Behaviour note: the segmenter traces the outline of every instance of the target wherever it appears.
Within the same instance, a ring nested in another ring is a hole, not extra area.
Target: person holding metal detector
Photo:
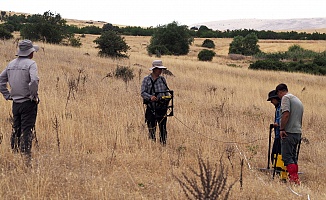
[[[281,98],[281,121],[280,126],[281,148],[282,158],[289,174],[289,179],[291,183],[300,184],[298,173],[298,155],[301,141],[302,133],[302,124],[303,114],[304,108],[302,103],[299,98],[288,92],[287,84],[281,83],[276,87],[276,91],[279,98]]]
[[[31,152],[33,135],[32,130],[34,129],[37,115],[37,104],[39,103],[38,92],[38,86],[39,82],[38,71],[36,62],[32,60],[34,53],[40,48],[29,40],[21,40],[18,45],[19,48],[15,59],[10,62],[0,75],[0,91],[6,100],[12,100],[13,102],[12,106],[13,120],[13,132],[11,138],[11,147],[15,152],[20,151],[25,157],[28,165],[30,164],[31,158]],[[10,85],[10,91],[8,90],[7,83]]]
[[[275,107],[275,112],[274,123],[270,125],[269,146],[269,150],[270,152],[270,147],[271,133],[272,129],[274,129],[275,136],[272,148],[272,153],[268,152],[268,157],[271,156],[271,162],[273,165],[274,169],[273,178],[275,174],[276,169],[277,171],[278,169],[280,177],[283,181],[287,179],[287,173],[282,160],[281,153],[281,145],[280,132],[279,128],[281,116],[281,100],[278,96],[276,92],[276,90],[273,90],[269,92],[267,101],[270,101]],[[269,169],[269,158],[267,168]]]
[[[149,138],[156,142],[156,127],[158,123],[160,134],[160,142],[162,145],[166,145],[167,137],[167,128],[166,130],[167,117],[168,105],[173,95],[173,91],[169,90],[167,85],[166,80],[162,75],[162,70],[167,69],[163,64],[161,60],[153,60],[151,69],[152,73],[144,78],[142,82],[141,91],[141,97],[143,98],[143,102],[146,106],[145,117],[145,121],[147,124],[149,132]]]

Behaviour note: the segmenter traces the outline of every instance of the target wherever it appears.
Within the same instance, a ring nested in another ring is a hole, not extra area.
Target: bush
[[[202,47],[211,48],[215,48],[215,45],[213,41],[209,39],[205,39],[203,43],[202,42]]]
[[[326,51],[322,53],[321,53],[314,58],[313,63],[319,66],[322,66],[326,68]]]
[[[147,47],[148,52],[152,52],[150,54],[154,53],[155,54],[156,54],[158,58],[159,56],[157,55],[171,55],[171,52],[165,47],[167,46],[161,45],[152,45]]]
[[[205,50],[201,50],[198,55],[198,59],[201,61],[212,61],[213,57],[217,54],[213,51],[211,50],[203,49]]]
[[[274,60],[259,60],[254,63],[250,64],[249,69],[254,69],[259,70],[257,69],[266,70],[283,71],[288,71],[288,69],[286,65],[287,64],[280,61]]]
[[[127,52],[130,48],[125,41],[124,38],[117,34],[116,32],[112,31],[105,31],[103,32],[102,32],[101,36],[94,40],[93,42],[97,44],[96,48],[99,48],[100,50],[98,54],[101,56],[107,57],[120,58],[128,58],[128,55],[126,55]]]
[[[322,66],[318,66],[317,64],[313,63],[304,63],[303,61],[286,63],[276,60],[259,60],[254,63],[250,64],[249,69],[254,69],[280,71],[295,72],[299,72],[312,74],[317,75],[326,75],[326,67]]]
[[[80,37],[74,38],[76,37],[71,37],[70,36],[69,41],[70,46],[77,47],[81,47],[82,45],[82,43],[80,41]]]

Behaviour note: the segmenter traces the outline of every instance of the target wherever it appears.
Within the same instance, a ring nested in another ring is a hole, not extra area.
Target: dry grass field
[[[219,166],[225,166],[226,188],[235,182],[230,191],[229,199],[326,199],[326,156],[325,152],[326,112],[326,77],[295,73],[249,70],[250,58],[239,60],[231,60],[227,55],[230,39],[214,39],[217,55],[212,62],[201,62],[196,59],[203,39],[196,39],[188,56],[162,56],[163,63],[175,76],[166,76],[169,87],[174,91],[174,116],[167,119],[168,139],[166,148],[147,139],[147,127],[144,122],[144,109],[140,95],[140,89],[142,78],[150,73],[149,68],[152,61],[157,58],[148,56],[144,44],[149,43],[150,37],[124,37],[131,48],[129,60],[115,60],[97,57],[98,50],[92,42],[97,36],[87,35],[82,40],[83,46],[78,48],[38,43],[42,48],[34,57],[39,69],[40,85],[39,92],[41,101],[36,125],[38,148],[34,142],[32,168],[26,168],[20,155],[11,153],[9,138],[11,133],[10,117],[11,103],[1,99],[0,132],[1,137],[0,152],[0,199],[187,199],[176,177],[184,181],[183,173],[190,179],[195,178],[195,174],[189,169],[199,170],[197,155],[210,164],[210,168],[220,170]],[[301,99],[305,107],[303,127],[303,135],[305,139],[301,146],[299,158],[299,171],[304,172],[300,176],[302,182],[301,186],[291,186],[286,183],[281,183],[278,178],[272,179],[272,175],[258,170],[266,167],[269,126],[273,121],[274,107],[266,101],[268,92],[281,82],[287,83],[290,91]],[[325,51],[326,41],[259,41],[260,49],[266,52],[286,51],[293,43],[314,51]],[[10,40],[0,42],[0,62],[2,71],[16,53],[16,45]],[[118,65],[131,67],[135,75],[134,79],[127,84],[123,81],[106,75],[113,73]],[[241,167],[241,159],[245,163]]]

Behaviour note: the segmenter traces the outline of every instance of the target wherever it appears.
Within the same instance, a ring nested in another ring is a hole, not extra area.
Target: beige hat
[[[36,53],[39,49],[40,48],[36,45],[33,45],[32,41],[26,39],[21,41],[20,41],[18,45],[19,48],[17,53],[16,56],[26,56],[31,55],[29,54],[35,51]]]
[[[152,70],[156,68],[163,69],[168,69],[164,66],[163,65],[163,64],[161,60],[154,60],[152,63],[152,67],[148,70]]]

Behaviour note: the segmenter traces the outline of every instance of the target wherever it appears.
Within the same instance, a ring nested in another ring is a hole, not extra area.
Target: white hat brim
[[[39,46],[35,45],[33,45],[33,48],[31,48],[25,51],[18,50],[17,54],[15,55],[18,56],[27,56],[31,54],[31,53],[35,51],[36,53],[39,49]]]
[[[164,66],[154,66],[152,67],[148,70],[152,70],[156,68],[163,69],[168,69]]]

